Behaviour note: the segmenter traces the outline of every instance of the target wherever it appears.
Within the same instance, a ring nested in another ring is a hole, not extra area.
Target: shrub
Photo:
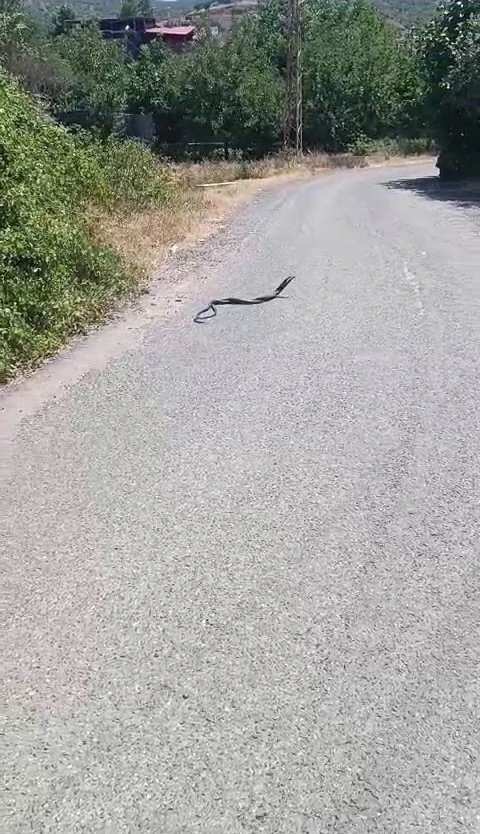
[[[430,139],[424,137],[414,138],[406,138],[402,137],[396,138],[387,137],[383,139],[375,140],[362,136],[349,145],[348,151],[355,156],[366,156],[378,154],[388,159],[393,156],[412,156],[426,154],[432,152],[433,148],[433,144]]]
[[[131,143],[109,142],[105,144],[74,137],[50,120],[36,101],[7,76],[0,73],[0,379],[6,380],[17,367],[34,363],[59,347],[65,339],[102,315],[114,298],[132,286],[133,278],[115,251],[95,244],[87,218],[91,207],[116,208],[120,203],[142,205],[166,201],[168,188],[163,174],[148,151]]]
[[[91,146],[94,158],[101,168],[109,199],[112,203],[123,204],[127,207],[146,207],[165,202],[169,199],[168,179],[165,172],[149,149],[137,142],[118,139],[111,137],[106,143],[93,142]]]
[[[421,34],[420,43],[423,56],[423,66],[427,87],[427,104],[431,127],[441,152],[438,163],[441,176],[447,179],[480,174],[480,0],[450,0],[439,7],[434,20],[425,26]]]

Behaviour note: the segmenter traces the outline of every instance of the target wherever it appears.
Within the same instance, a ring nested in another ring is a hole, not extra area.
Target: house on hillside
[[[204,6],[196,5],[194,10],[186,14],[187,20],[196,26],[197,30],[208,29],[213,36],[217,37],[221,40],[225,40],[233,27],[244,15],[256,14],[261,4],[258,0],[233,0],[233,2],[209,2],[207,1]]]
[[[180,49],[194,40],[196,29],[191,23],[181,24],[157,23],[156,27],[146,30],[147,33],[161,39],[166,45],[175,50]]]
[[[144,45],[157,40],[162,40],[170,47],[176,50],[193,41],[195,36],[195,26],[189,22],[179,25],[166,22],[158,22],[155,18],[137,17],[130,18],[103,18],[98,21],[99,30],[103,38],[107,40],[123,40],[130,51],[134,52]]]
[[[102,18],[98,20],[98,27],[103,38],[108,39],[119,40],[134,36],[140,43],[147,43],[154,39],[147,34],[149,29],[153,29],[157,26],[155,18],[137,17],[119,19],[120,18]]]

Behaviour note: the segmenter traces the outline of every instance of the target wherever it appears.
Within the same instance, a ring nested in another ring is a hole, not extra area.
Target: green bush
[[[111,140],[104,145],[90,140],[75,138],[48,118],[38,103],[5,74],[0,73],[0,379],[5,381],[18,367],[33,364],[58,348],[67,338],[101,316],[114,298],[132,286],[133,278],[116,252],[95,243],[87,219],[91,207],[116,208],[123,204],[130,206],[160,203],[167,199],[167,184],[161,171],[148,151],[133,144]]]
[[[95,159],[101,168],[110,201],[132,207],[146,207],[165,202],[169,196],[168,180],[165,173],[152,153],[138,142],[122,140],[111,137],[106,143],[93,142],[91,147]]]
[[[387,137],[383,139],[375,140],[362,136],[348,146],[349,152],[355,156],[367,156],[377,154],[383,155],[386,159],[395,156],[413,156],[431,153],[433,149],[433,144],[431,140],[425,137],[413,138],[404,138],[406,137],[393,138]]]
[[[478,177],[480,173],[480,0],[449,0],[438,8],[435,17],[420,33],[420,46],[423,58],[423,70],[427,88],[426,102],[432,132],[440,149],[438,164],[442,178],[453,179],[471,175]]]

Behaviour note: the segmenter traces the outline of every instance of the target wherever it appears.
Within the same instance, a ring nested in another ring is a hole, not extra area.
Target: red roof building
[[[127,19],[105,18],[98,21],[101,34],[105,39],[122,39],[131,47],[137,49],[142,45],[160,39],[170,46],[179,47],[194,40],[195,26],[190,24],[171,25],[157,21],[153,18],[136,17]]]
[[[154,33],[160,35],[165,40],[172,39],[186,41],[192,40],[195,32],[195,27],[191,25],[168,26],[163,24],[152,29],[146,29],[146,33]]]

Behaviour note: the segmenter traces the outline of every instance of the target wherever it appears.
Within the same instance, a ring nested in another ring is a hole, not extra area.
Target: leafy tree
[[[27,22],[19,3],[14,0],[0,0],[0,55],[5,66],[11,54],[20,49],[24,49],[29,39]]]
[[[433,21],[426,26],[421,33],[421,51],[427,88],[426,100],[430,124],[440,146],[441,152],[439,163],[441,175],[447,177],[471,173],[480,173],[480,0],[452,0],[439,8]]]
[[[179,79],[182,75],[183,63],[181,58],[172,55],[162,42],[155,42],[142,48],[130,74],[128,93],[128,108],[135,112],[148,112],[169,109],[176,106],[182,95],[182,84]]]
[[[23,10],[17,2],[3,0],[3,8],[8,10],[0,12],[0,65],[9,72],[17,77],[25,88],[43,98],[49,103],[63,100],[68,84],[69,69],[49,43],[33,18]]]
[[[53,18],[53,35],[55,36],[68,34],[70,30],[72,21],[75,21],[75,13],[71,5],[67,5],[63,4],[57,11]]]
[[[267,148],[280,136],[283,114],[284,90],[278,70],[269,60],[269,56],[259,43],[258,21],[248,17],[235,29],[231,38],[223,46],[211,38],[206,38],[186,57],[185,88],[183,94],[189,112],[197,125],[212,136],[245,149],[251,146]]]
[[[119,117],[125,109],[129,81],[130,61],[124,49],[116,43],[103,40],[96,26],[81,26],[68,35],[57,38],[57,47],[59,55],[68,63],[71,71],[71,82],[68,100],[69,109],[86,111],[92,124],[97,125],[103,138],[107,137],[117,129]]]
[[[412,55],[389,22],[370,5],[359,0],[340,2],[326,0],[321,4],[309,1],[305,9],[304,87],[305,137],[307,141],[333,151],[344,150],[350,144],[362,137],[376,138],[396,132],[407,120],[407,110],[413,110],[418,94]]]
[[[188,86],[188,63],[183,55],[175,55],[160,42],[156,42],[143,47],[130,75],[128,107],[131,112],[147,112],[153,115],[158,143],[162,146],[192,138],[189,134],[189,126],[188,105],[185,98],[185,92]]]
[[[138,4],[139,16],[150,17],[153,15],[153,9],[150,0],[139,0]]]
[[[269,62],[280,69],[284,70],[286,66],[286,0],[270,0],[259,11],[257,31],[257,48],[263,48],[264,52],[268,58]]]
[[[119,13],[119,18],[130,18],[139,16],[142,17],[149,17],[153,16],[153,10],[150,0],[123,0]]]
[[[280,136],[283,123],[284,89],[278,67],[272,63],[259,36],[260,29],[258,23],[253,19],[247,19],[239,27],[232,39],[220,53],[222,67],[220,83],[226,87],[222,103],[222,128],[225,136],[243,147],[251,144],[265,148],[270,147]]]
[[[182,139],[216,139],[245,148],[252,146],[267,149],[280,137],[283,114],[283,87],[279,71],[269,60],[259,36],[259,23],[252,17],[239,25],[224,45],[207,35],[189,51],[175,56],[161,44],[142,48],[131,77],[129,107],[154,112],[160,141],[178,141]]]

